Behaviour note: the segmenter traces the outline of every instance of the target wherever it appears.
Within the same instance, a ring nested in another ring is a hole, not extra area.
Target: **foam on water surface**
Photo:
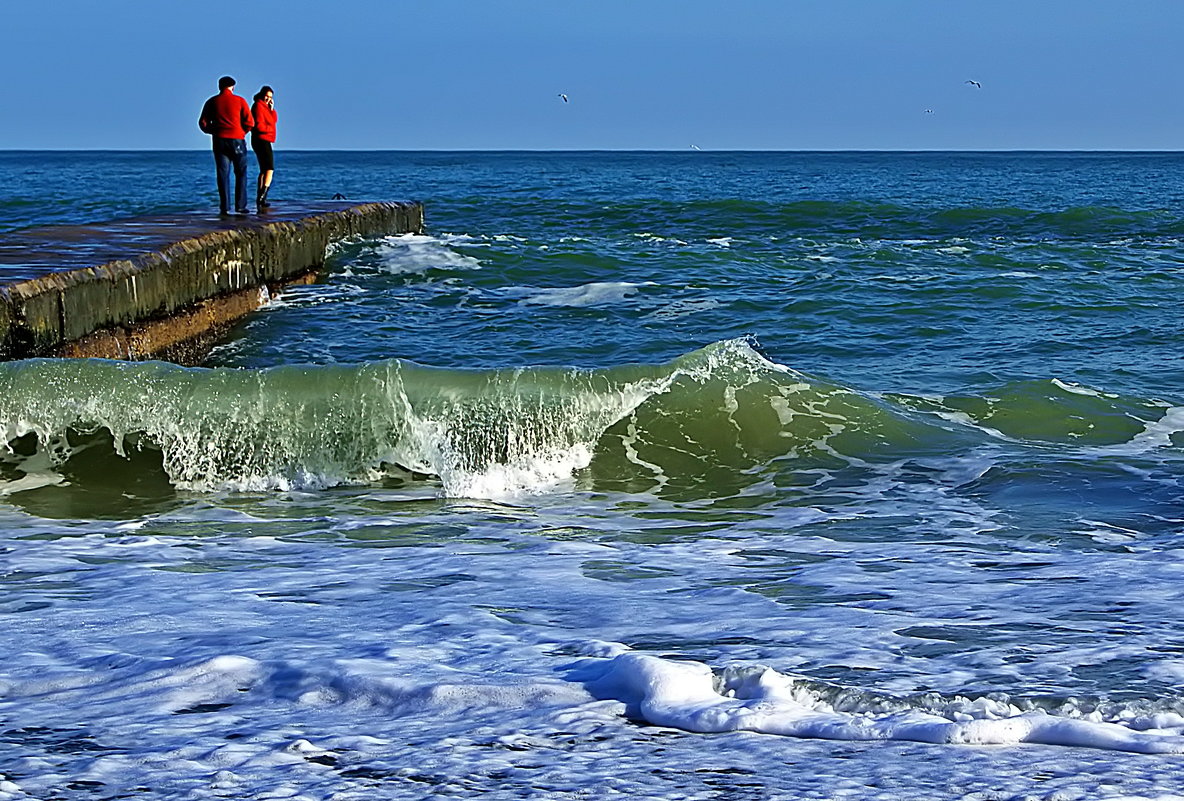
[[[798,581],[841,595],[867,585],[872,564],[898,565],[916,598],[900,595],[884,609],[781,604],[740,587],[759,588],[787,545],[777,533],[735,532],[730,540],[663,540],[659,521],[623,517],[614,525],[655,536],[649,545],[601,532],[563,533],[567,505],[442,507],[427,516],[419,500],[371,490],[356,497],[367,513],[319,518],[315,495],[272,507],[265,499],[233,515],[205,505],[119,527],[89,526],[90,534],[9,543],[24,596],[70,606],[48,618],[7,606],[8,637],[25,645],[9,654],[0,688],[0,737],[23,755],[4,764],[14,798],[39,797],[69,781],[146,785],[157,795],[266,797],[281,779],[306,793],[361,793],[414,787],[426,777],[439,792],[467,790],[511,799],[533,788],[550,795],[576,790],[575,780],[632,793],[669,792],[671,778],[652,774],[655,756],[672,750],[695,767],[682,778],[691,797],[710,797],[709,775],[775,778],[786,759],[816,762],[815,781],[832,792],[844,780],[869,798],[881,791],[937,799],[982,788],[1029,790],[1033,763],[1059,777],[1049,787],[1062,792],[1093,787],[1113,770],[1126,788],[1168,787],[1177,765],[1094,758],[1092,748],[1170,752],[1184,721],[1171,699],[1149,696],[1122,704],[1031,707],[1025,697],[1056,665],[1093,662],[1053,632],[1046,652],[1032,639],[1034,661],[1013,673],[986,661],[973,639],[945,657],[907,657],[899,631],[938,626],[956,607],[914,605],[936,586],[970,576],[974,568],[934,564],[935,550],[922,544],[841,542],[817,536],[827,513],[781,517],[785,530],[797,529]],[[963,585],[968,605],[995,605],[994,626],[1016,626],[986,586]],[[875,744],[855,762],[835,760],[834,746],[807,745],[817,737]],[[568,640],[573,627],[637,643],[660,639],[644,652],[610,641]],[[962,695],[991,675],[1016,698]],[[909,696],[932,670],[947,677],[941,695]],[[964,752],[964,757],[898,749],[914,739]],[[840,683],[816,678],[837,664],[866,666]],[[78,597],[121,598],[134,591],[136,605],[78,604]],[[1017,742],[1056,744],[1061,753],[1009,751]],[[764,668],[745,655],[775,655],[794,672]],[[710,732],[729,738],[704,751],[690,739]],[[68,582],[65,595],[37,576],[56,576]],[[414,526],[441,526],[428,541],[416,536]],[[24,525],[29,535],[51,534],[53,524]],[[663,655],[672,649],[702,652],[699,660]],[[974,750],[985,742],[1004,747],[987,758]],[[1049,574],[1073,569],[1065,555]],[[836,629],[862,632],[858,638],[832,636]],[[1156,586],[1154,572],[1131,585]],[[1119,560],[1092,566],[1104,576]],[[1171,566],[1143,564],[1167,576]]]
[[[536,291],[523,300],[523,304],[534,305],[572,307],[584,307],[605,305],[623,302],[637,294],[639,289],[644,286],[654,286],[652,282],[637,284],[626,282],[596,282],[576,287],[542,289]]]
[[[378,243],[369,246],[369,250],[360,263],[367,266],[373,263],[375,269],[388,274],[421,274],[431,270],[481,270],[481,262],[476,258],[458,252],[453,246],[476,244],[470,242],[467,237],[459,236],[438,237],[418,234],[404,234],[385,238]],[[360,268],[356,263],[344,272],[348,274]]]
[[[845,740],[900,740],[967,745],[1013,745],[1025,743],[1100,748],[1141,753],[1184,754],[1184,716],[1174,713],[1134,719],[1135,728],[1116,722],[1055,716],[1039,711],[1024,712],[1013,705],[982,699],[972,702],[960,698],[939,709],[918,709],[903,702],[890,712],[864,711],[855,706],[840,711],[792,679],[768,669],[747,669],[716,676],[705,664],[676,662],[639,654],[626,654],[615,658],[588,685],[595,695],[624,701],[644,722],[706,733],[744,730],[777,735]]]

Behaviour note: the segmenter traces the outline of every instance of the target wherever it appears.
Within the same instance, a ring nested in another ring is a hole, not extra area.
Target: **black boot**
[[[260,188],[257,194],[257,206],[259,211],[263,211],[272,205],[266,200],[271,186],[265,186]]]

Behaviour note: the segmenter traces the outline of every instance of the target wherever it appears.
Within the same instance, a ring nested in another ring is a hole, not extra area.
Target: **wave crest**
[[[651,397],[666,391],[678,376],[709,374],[718,362],[736,358],[769,365],[746,344],[723,342],[669,365],[625,367],[602,371],[561,368],[524,368],[480,371],[435,369],[396,359],[355,366],[290,366],[261,370],[183,368],[163,363],[125,363],[96,360],[33,360],[0,366],[0,426],[11,457],[33,455],[15,444],[34,440],[37,462],[65,463],[77,452],[80,439],[99,430],[109,432],[119,456],[132,447],[158,449],[164,470],[177,488],[200,491],[311,488],[373,480],[391,467],[438,476],[448,496],[495,497],[544,490],[590,464],[602,433]]]
[[[1111,396],[1055,380],[1006,386],[985,397],[931,399],[901,395],[878,398],[807,376],[763,358],[749,341],[728,339],[658,365],[634,364],[599,370],[549,367],[478,370],[441,369],[395,359],[350,366],[287,366],[260,370],[184,368],[163,363],[126,363],[95,360],[33,360],[0,365],[0,495],[61,482],[54,470],[101,445],[146,470],[142,453],[153,453],[172,487],[189,491],[307,489],[373,481],[392,474],[435,476],[448,497],[505,498],[569,487],[576,483],[602,490],[720,495],[741,491],[769,470],[839,470],[944,455],[1000,439],[1096,448],[1157,447],[1170,442],[1178,419],[1161,403]],[[92,455],[80,482],[109,480],[112,465]]]

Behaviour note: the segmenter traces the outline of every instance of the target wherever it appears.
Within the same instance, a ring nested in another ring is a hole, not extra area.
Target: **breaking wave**
[[[440,369],[394,359],[349,366],[288,366],[258,370],[185,368],[163,363],[127,363],[96,360],[33,360],[0,365],[0,495],[55,482],[55,471],[87,451],[111,450],[91,472],[104,472],[111,458],[156,463],[174,487],[188,491],[306,489],[373,481],[391,473],[435,478],[447,496],[496,498],[549,491],[574,484],[640,492],[728,483],[769,466],[793,469],[839,468],[944,454],[1003,439],[1107,449],[1169,446],[1181,416],[1164,403],[1119,397],[1054,380],[1009,385],[982,397],[931,398],[902,395],[879,397],[810,377],[764,358],[748,340],[727,340],[659,365],[636,364],[603,369],[536,367],[482,370]]]

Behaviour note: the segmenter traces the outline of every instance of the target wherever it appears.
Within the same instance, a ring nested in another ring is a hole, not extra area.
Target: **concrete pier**
[[[90,225],[28,229],[0,236],[0,360],[59,355],[127,359],[164,358],[184,363],[198,363],[211,341],[236,320],[263,304],[286,284],[311,282],[323,265],[329,244],[350,237],[423,232],[423,205],[416,203],[381,202],[358,204],[341,202],[282,206],[264,214],[227,218],[201,213],[165,215]]]

